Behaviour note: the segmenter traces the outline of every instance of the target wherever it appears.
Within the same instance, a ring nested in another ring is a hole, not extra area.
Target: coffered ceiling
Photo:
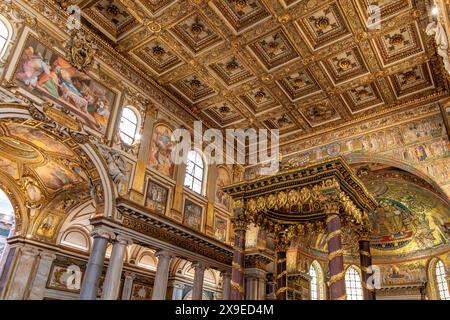
[[[424,1],[410,0],[159,0],[85,0],[80,2],[83,19],[124,55],[185,103],[190,109],[211,126],[222,128],[255,126],[269,128],[279,128],[284,138],[297,138],[337,126],[341,126],[361,117],[386,112],[401,104],[445,90],[445,81],[441,76],[441,62],[437,58],[432,39],[423,32],[430,18]],[[381,29],[367,29],[368,4],[380,5],[382,18]]]

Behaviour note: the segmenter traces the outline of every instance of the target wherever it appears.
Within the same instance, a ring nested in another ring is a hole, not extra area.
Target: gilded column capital
[[[341,203],[337,200],[333,199],[329,199],[329,201],[327,201],[322,204],[324,213],[328,215],[339,214],[340,206],[341,208]]]
[[[241,215],[231,219],[232,224],[235,231],[246,231],[249,223],[249,219],[245,214],[241,214]]]

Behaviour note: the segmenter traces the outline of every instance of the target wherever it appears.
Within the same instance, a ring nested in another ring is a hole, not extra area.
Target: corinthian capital
[[[323,203],[323,207],[324,213],[328,215],[331,214],[338,214],[340,209],[341,205],[339,201],[330,199],[330,200]]]
[[[242,230],[246,230],[248,226],[249,222],[249,221],[248,217],[244,214],[243,214],[236,217],[231,220],[233,227],[235,231]]]

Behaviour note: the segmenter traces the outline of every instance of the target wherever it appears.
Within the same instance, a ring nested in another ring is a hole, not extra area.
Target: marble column
[[[233,249],[234,249],[232,266],[231,293],[231,300],[243,300],[245,296],[244,285],[245,258],[245,238],[246,234],[247,222],[243,220],[234,220],[234,232],[235,236]]]
[[[155,255],[158,259],[157,269],[156,272],[152,295],[152,300],[165,300],[166,296],[168,281],[170,263],[172,258],[171,254],[165,251],[158,251]]]
[[[39,257],[39,263],[36,272],[28,298],[30,300],[43,300],[45,292],[47,282],[50,272],[53,261],[56,259],[56,254],[49,252],[40,252]]]
[[[362,280],[363,294],[364,300],[375,300],[375,288],[372,287],[368,288],[368,280],[370,276],[367,271],[372,264],[372,259],[370,251],[370,244],[369,239],[365,238],[360,240],[359,241],[360,265],[362,276]]]
[[[222,281],[222,300],[228,300],[230,299],[231,283],[231,275],[229,272],[223,271],[222,273],[221,271]]]
[[[125,272],[124,277],[125,275],[125,278],[122,293],[122,300],[130,300],[131,298],[132,292],[133,282],[136,276],[134,273],[129,272]]]
[[[4,300],[22,300],[26,298],[33,280],[34,275],[36,271],[39,258],[39,252],[37,248],[29,246],[25,246],[21,247],[14,247],[14,252],[16,253],[15,262],[9,273],[9,279],[6,285],[6,288],[2,298]]]
[[[329,284],[330,288],[330,300],[346,300],[345,276],[344,267],[343,252],[341,240],[341,225],[340,218],[338,214],[339,210],[338,204],[330,204],[331,209],[327,213],[326,225],[327,231],[328,256],[330,276]]]
[[[106,251],[109,240],[114,238],[115,236],[111,229],[101,227],[94,230],[91,235],[94,238],[93,245],[87,266],[84,277],[81,289],[80,296],[80,300],[96,300],[98,290],[99,282],[102,272],[104,264],[105,256]]]
[[[203,291],[204,275],[206,268],[205,264],[204,264],[200,262],[196,262],[192,264],[192,265],[195,271],[194,276],[193,291],[192,296],[192,300],[202,300]]]
[[[125,254],[126,249],[128,245],[132,244],[132,240],[129,238],[121,235],[117,235],[114,241],[112,250],[107,271],[103,288],[102,296],[102,300],[114,300],[118,299],[119,292],[120,286],[120,282],[122,273]]]
[[[169,291],[168,295],[171,299],[172,300],[182,300],[183,298],[183,291],[185,287],[186,286],[182,283],[173,282],[169,287],[170,290]]]

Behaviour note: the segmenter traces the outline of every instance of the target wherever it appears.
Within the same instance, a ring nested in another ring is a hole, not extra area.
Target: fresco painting
[[[22,87],[33,94],[44,97],[72,112],[84,123],[88,126],[102,133],[105,133],[110,115],[115,101],[115,93],[90,77],[85,73],[80,71],[73,66],[60,55],[31,36],[25,42],[23,51],[14,74],[14,80]]]
[[[27,142],[31,143],[41,149],[46,151],[58,153],[63,154],[67,156],[74,156],[73,152],[67,147],[63,144],[50,137],[44,133],[40,130],[36,128],[31,127],[14,123],[9,123],[7,126],[7,130],[13,135]]]
[[[69,169],[55,161],[49,161],[46,165],[36,168],[35,170],[38,175],[42,180],[45,185],[50,188],[56,190],[62,188],[67,185],[82,182],[83,178],[74,171],[70,171]]]
[[[159,214],[165,214],[168,192],[167,188],[165,188],[154,182],[149,180],[146,199],[146,207],[155,212]]]
[[[169,177],[173,177],[175,165],[172,156],[172,152],[175,145],[172,141],[172,131],[168,127],[161,125],[155,127],[152,138],[151,145],[151,153],[149,159],[148,164],[150,168],[154,169],[164,175]]]
[[[194,229],[200,232],[202,220],[202,212],[203,208],[200,206],[194,203],[188,199],[185,200],[184,209],[184,223],[185,225]]]
[[[17,163],[14,162],[6,158],[0,156],[0,171],[1,171],[9,175],[14,179],[19,179],[19,174],[18,167]]]
[[[227,208],[229,207],[229,198],[227,194],[223,192],[223,187],[231,183],[231,181],[230,176],[228,172],[225,168],[219,167],[217,171],[216,185],[215,194],[215,202]]]
[[[215,215],[214,220],[214,228],[215,232],[214,232],[216,239],[220,240],[221,241],[226,241],[227,235],[227,220],[217,215]]]

